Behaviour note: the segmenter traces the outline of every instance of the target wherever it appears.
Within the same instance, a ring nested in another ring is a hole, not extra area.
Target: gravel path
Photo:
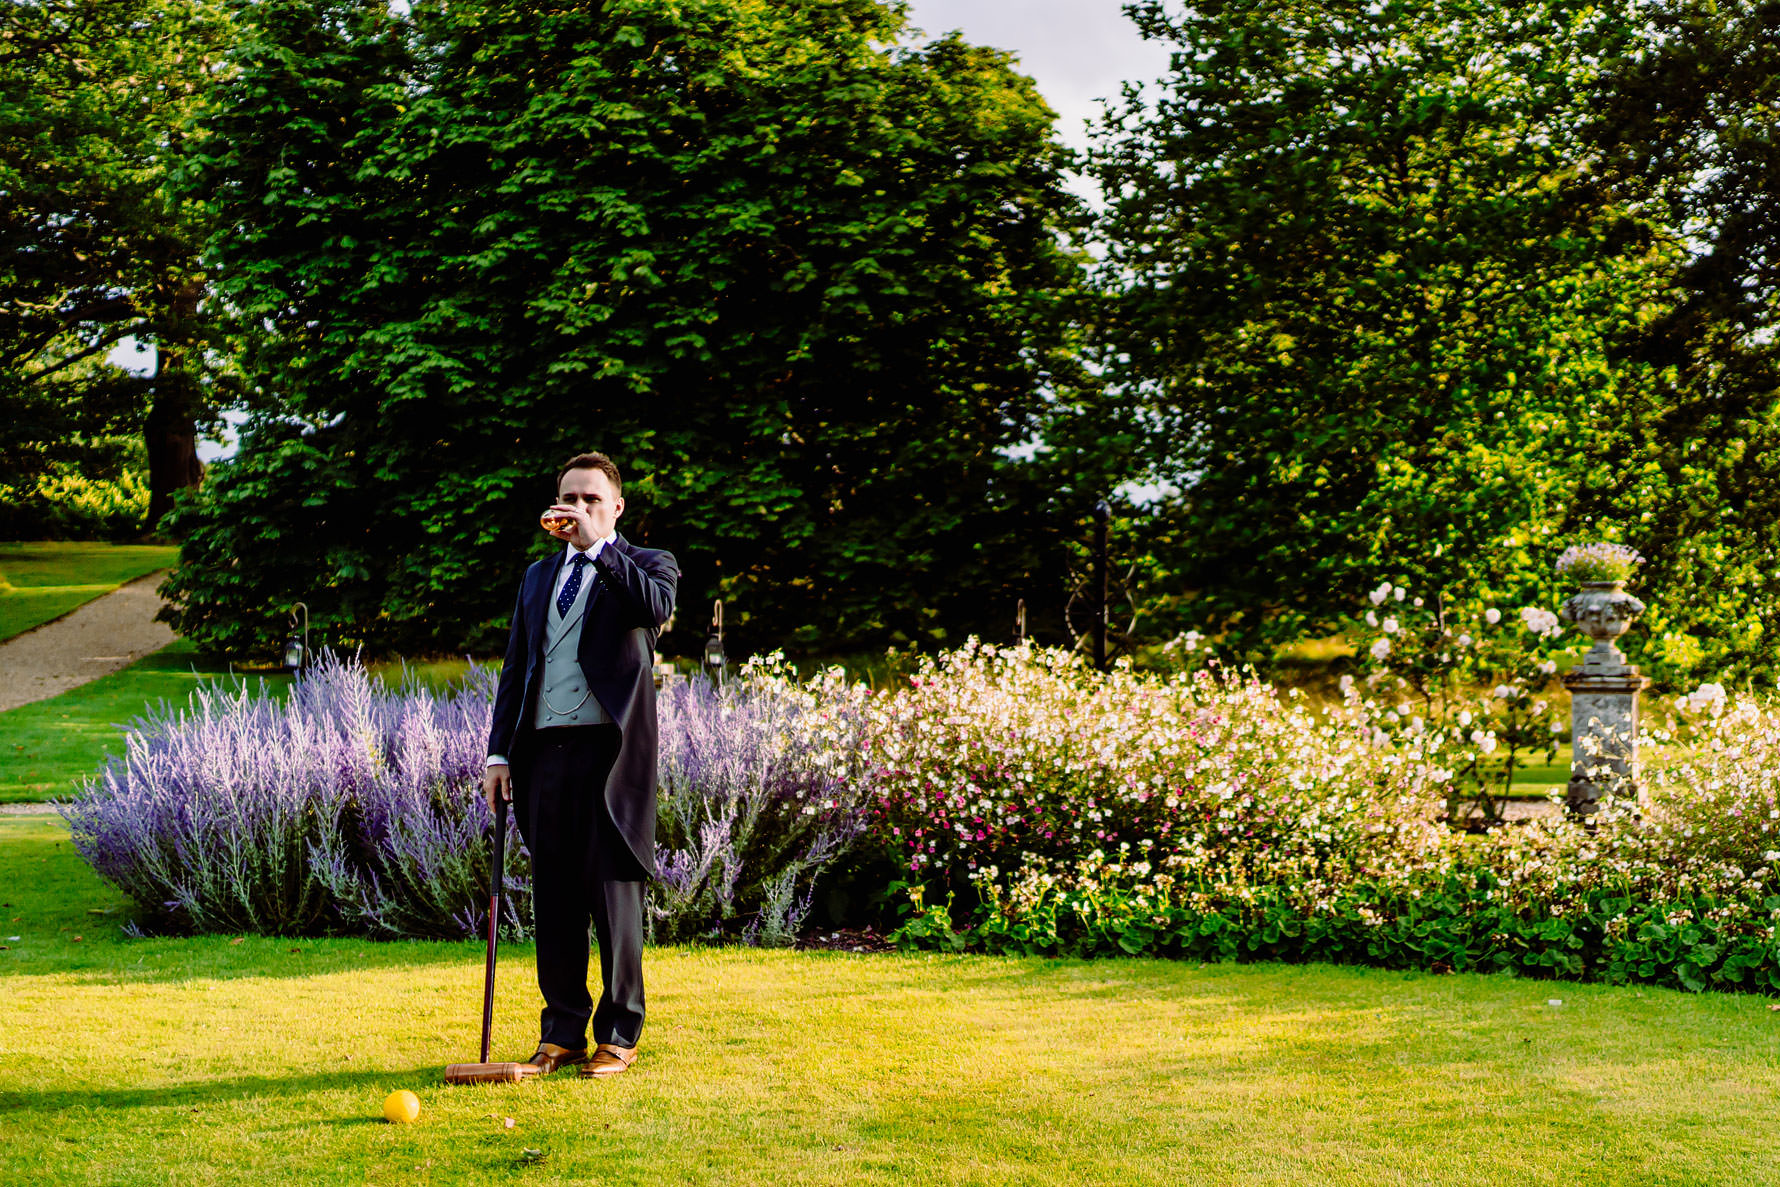
[[[176,637],[170,626],[153,620],[163,601],[154,590],[165,575],[164,571],[133,580],[59,618],[0,644],[0,712],[56,695],[117,670],[173,642]]]

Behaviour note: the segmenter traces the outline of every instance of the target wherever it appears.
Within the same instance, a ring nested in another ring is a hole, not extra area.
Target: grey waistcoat
[[[592,694],[577,658],[582,625],[592,592],[597,583],[589,565],[583,567],[583,580],[574,601],[564,615],[557,615],[554,594],[548,609],[544,661],[532,724],[539,729],[562,726],[603,724],[612,720]]]

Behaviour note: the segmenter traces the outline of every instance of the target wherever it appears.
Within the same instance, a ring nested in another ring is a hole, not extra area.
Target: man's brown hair
[[[618,468],[608,456],[599,452],[590,451],[577,454],[566,462],[557,472],[555,484],[559,491],[562,477],[571,470],[586,468],[595,469],[605,474],[611,483],[615,496],[622,496],[622,484]]]

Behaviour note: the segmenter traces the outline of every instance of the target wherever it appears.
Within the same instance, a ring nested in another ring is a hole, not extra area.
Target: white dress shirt
[[[585,550],[578,549],[572,543],[567,545],[565,557],[556,581],[552,597],[552,601],[559,597],[575,569],[573,558],[577,555],[585,555],[590,563],[594,561],[601,550],[606,546],[615,542],[617,532],[613,531],[603,538],[595,541],[591,547]],[[508,760],[504,755],[492,754],[486,760],[485,767],[491,767],[495,765],[508,765]],[[583,580],[591,580],[584,572]]]
[[[595,541],[591,547],[585,550],[578,549],[572,544],[567,545],[564,561],[556,581],[553,597],[559,596],[569,580],[574,569],[573,558],[577,555],[585,555],[590,563],[594,561],[602,548],[615,541],[616,535],[615,531],[604,538]],[[584,573],[584,581],[588,577]]]

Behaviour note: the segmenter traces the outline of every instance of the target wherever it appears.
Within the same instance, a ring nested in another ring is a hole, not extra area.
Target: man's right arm
[[[523,613],[524,583],[522,579],[510,623],[509,639],[494,702],[488,746],[489,755],[483,779],[483,793],[492,811],[496,804],[496,797],[511,800],[510,768],[506,757],[510,752],[522,707],[526,660],[528,652],[526,626]]]

